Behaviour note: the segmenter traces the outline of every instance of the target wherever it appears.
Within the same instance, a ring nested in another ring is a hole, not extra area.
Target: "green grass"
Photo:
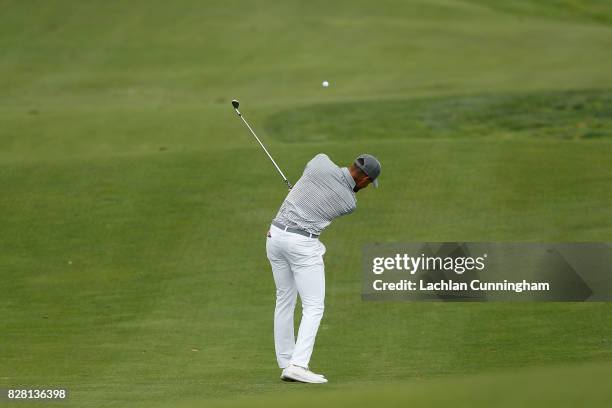
[[[285,407],[289,400],[294,407],[326,406],[340,407],[397,406],[466,407],[514,407],[518,406],[531,407],[551,406],[560,407],[573,407],[577,406],[602,407],[609,406],[612,401],[612,393],[604,391],[611,367],[609,363],[596,365],[579,365],[572,367],[555,367],[515,371],[511,370],[502,374],[485,373],[477,375],[437,379],[415,379],[401,383],[392,380],[380,381],[375,385],[365,383],[348,387],[328,387],[325,393],[313,394],[312,390],[305,390],[308,386],[294,384],[287,387],[283,393],[272,396],[262,396],[245,398],[235,397],[224,400],[206,400],[206,407]],[[175,406],[197,406],[202,401],[190,400]]]
[[[605,0],[542,0],[538,1],[522,0],[516,0],[509,2],[500,2],[493,0],[468,0],[468,1],[514,15],[518,18],[526,16],[535,16],[543,18],[558,19],[568,21],[583,21],[586,23],[598,23],[608,25],[612,24],[612,4]]]
[[[357,405],[380,399],[380,406],[414,405],[435,406],[456,402],[457,406],[542,406],[611,405],[605,381],[612,373],[612,309],[608,303],[504,304],[370,303],[360,301],[361,245],[372,241],[612,241],[612,108],[612,12],[606,2],[590,1],[450,1],[369,2],[225,1],[41,2],[0,0],[0,293],[0,386],[65,386],[72,391],[68,407],[256,405],[275,406],[279,404]],[[326,310],[311,365],[331,378],[329,387],[306,388],[279,382],[273,351],[272,330],[274,287],[264,250],[266,229],[285,195],[284,184],[234,114],[228,101],[235,98],[292,182],[315,153],[325,152],[340,165],[362,152],[371,152],[382,160],[381,189],[360,192],[357,213],[337,221],[325,232],[327,284]]]
[[[286,142],[313,142],[340,141],[402,139],[420,138],[430,140],[434,138],[458,139],[463,137],[472,141],[480,138],[505,140],[528,136],[535,141],[543,139],[583,139],[612,137],[612,92],[607,91],[583,91],[500,94],[460,97],[438,97],[430,99],[418,99],[321,104],[280,112],[268,120],[267,130],[273,137]],[[373,129],[363,132],[368,125]]]

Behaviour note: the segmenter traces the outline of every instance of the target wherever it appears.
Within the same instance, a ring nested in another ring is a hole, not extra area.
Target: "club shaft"
[[[255,138],[264,151],[271,161],[289,188],[291,189],[292,186],[282,171],[273,158],[259,138],[257,136],[251,127],[239,111],[235,109],[239,117],[240,117],[251,133]]]

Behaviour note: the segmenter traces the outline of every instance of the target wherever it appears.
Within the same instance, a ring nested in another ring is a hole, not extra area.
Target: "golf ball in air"
[[[325,88],[329,86],[329,82],[327,81],[323,81],[322,84],[323,87]]]

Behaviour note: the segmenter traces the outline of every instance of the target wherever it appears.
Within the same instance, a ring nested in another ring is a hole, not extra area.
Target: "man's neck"
[[[356,181],[350,171],[348,167],[342,167],[342,172],[348,185],[351,189],[351,190],[355,191],[354,189],[356,185]]]

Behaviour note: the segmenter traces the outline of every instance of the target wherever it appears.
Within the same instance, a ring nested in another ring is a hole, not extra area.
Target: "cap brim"
[[[376,188],[378,188],[378,180],[376,179],[372,181],[373,186]]]

